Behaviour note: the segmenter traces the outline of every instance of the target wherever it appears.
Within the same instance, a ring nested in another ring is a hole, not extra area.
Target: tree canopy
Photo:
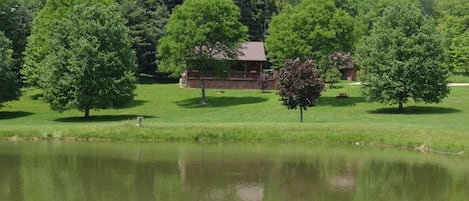
[[[312,107],[317,102],[324,87],[324,81],[320,77],[320,75],[314,64],[312,60],[308,60],[303,63],[298,59],[293,61],[287,60],[284,64],[283,68],[281,68],[276,79],[277,85],[278,93],[281,98],[282,104],[286,105],[290,109],[295,109],[300,108],[300,122],[303,122],[303,110],[307,110],[307,107]]]
[[[133,100],[135,87],[135,54],[131,47],[131,42],[128,29],[116,5],[105,5],[98,3],[88,2],[74,5],[68,13],[60,19],[52,20],[50,26],[53,31],[45,39],[50,42],[48,51],[44,56],[44,60],[38,64],[40,69],[48,69],[47,74],[41,74],[45,81],[44,87],[44,100],[50,104],[53,110],[60,111],[75,109],[85,112],[85,118],[88,118],[91,109],[121,108]]]
[[[0,31],[3,31],[5,35],[12,43],[11,47],[13,51],[12,57],[13,59],[12,64],[15,72],[18,73],[20,69],[24,62],[23,59],[23,53],[25,49],[26,45],[26,38],[30,35],[31,25],[32,21],[37,12],[41,9],[44,4],[43,0],[2,0],[0,3]]]
[[[196,69],[200,71],[201,76],[202,104],[205,104],[204,72],[210,66],[214,66],[214,62],[221,56],[228,60],[239,55],[238,49],[242,41],[246,40],[247,36],[247,27],[241,24],[239,20],[240,16],[239,9],[232,0],[221,0],[217,1],[209,0],[186,0],[183,4],[178,6],[174,9],[167,25],[167,35],[160,40],[158,52],[161,57],[159,67],[162,70],[171,72],[175,75],[180,75],[184,69]]]
[[[166,6],[160,0],[120,0],[120,6],[124,16],[127,20],[127,25],[130,30],[130,35],[132,39],[132,48],[136,51],[138,67],[138,72],[152,74],[157,71],[156,60],[157,41],[165,35],[165,27],[169,17],[169,13]]]
[[[423,12],[413,4],[407,3],[397,3],[387,8],[382,17],[378,19],[369,37],[364,38],[362,45],[358,49],[361,80],[364,84],[363,91],[366,97],[370,100],[388,104],[399,104],[399,109],[402,110],[404,104],[411,98],[416,102],[422,101],[426,103],[436,103],[440,102],[446,97],[449,92],[447,77],[447,70],[444,65],[444,52],[440,37],[437,33],[433,21],[424,16]]]
[[[241,12],[241,16],[240,21],[248,27],[248,33],[250,41],[263,41],[267,34],[268,27],[268,23],[274,14],[278,13],[278,9],[276,5],[276,0],[235,0],[235,2],[238,6]]]
[[[469,2],[464,0],[447,0],[445,1],[439,1],[436,7],[439,12],[441,16],[439,21],[439,25],[440,31],[445,38],[445,48],[449,55],[449,64],[453,72],[460,72],[469,73]]]
[[[304,0],[303,2],[293,7],[288,7],[281,13],[272,19],[265,45],[268,52],[268,56],[274,67],[279,68],[285,60],[290,59],[299,58],[303,61],[310,58],[316,62],[335,51],[350,51],[354,43],[353,28],[353,18],[345,11],[337,8],[333,0]]]
[[[51,26],[54,20],[63,18],[70,13],[73,6],[86,2],[95,2],[108,5],[115,3],[114,0],[47,0],[46,4],[33,20],[32,24],[31,33],[27,39],[27,44],[25,52],[25,66],[21,71],[25,79],[25,82],[33,86],[41,88],[44,86],[45,82],[43,75],[49,71],[47,65],[40,65],[40,63],[44,61],[45,57],[51,49],[51,43],[48,39],[53,33],[54,31]],[[40,66],[46,67],[42,70]]]
[[[469,74],[469,29],[465,29],[467,30],[465,31],[451,39],[451,44],[449,50],[451,62],[450,64],[454,72],[462,72],[466,74],[466,75]]]
[[[0,31],[0,108],[2,107],[2,103],[13,100],[17,99],[20,95],[20,87],[18,79],[15,72],[13,70],[12,65],[13,61],[11,56],[13,51],[10,49],[11,45],[11,41],[6,38],[3,32]]]

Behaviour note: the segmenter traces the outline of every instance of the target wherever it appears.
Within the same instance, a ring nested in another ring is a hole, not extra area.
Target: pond
[[[467,201],[469,197],[469,159],[463,157],[421,153],[403,150],[336,145],[294,144],[217,143],[200,143],[76,142],[13,142],[1,141],[0,146],[0,201],[7,201],[251,201],[407,201]]]

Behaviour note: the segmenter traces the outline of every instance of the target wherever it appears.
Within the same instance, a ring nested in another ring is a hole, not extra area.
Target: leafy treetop
[[[449,92],[447,77],[448,71],[443,63],[444,53],[440,37],[437,33],[433,22],[426,17],[421,10],[414,5],[409,3],[398,3],[391,6],[385,11],[383,16],[377,22],[369,37],[366,37],[363,44],[358,49],[359,61],[359,65],[361,69],[361,80],[364,84],[363,91],[368,100],[376,101],[389,104],[399,104],[399,109],[402,110],[403,104],[412,99],[417,102],[422,101],[426,103],[436,103],[440,102],[446,97]]]
[[[317,62],[322,58],[336,51],[350,51],[354,42],[353,29],[353,18],[345,11],[337,8],[333,0],[306,0],[296,6],[292,7],[288,7],[281,13],[272,19],[269,30],[269,35],[266,41],[266,49],[269,53],[268,56],[276,68],[281,67],[285,60],[297,58],[303,61],[310,58]]]
[[[217,56],[223,55],[226,58],[232,58],[238,55],[236,49],[240,47],[240,43],[247,38],[247,28],[239,22],[240,14],[239,8],[230,0],[221,0],[217,1],[207,0],[186,0],[183,4],[178,6],[174,9],[167,26],[167,35],[160,40],[158,53],[161,58],[160,66],[162,70],[168,71],[178,75],[184,70],[188,68],[200,68],[196,65],[190,66],[194,61],[215,60]]]
[[[87,2],[73,6],[71,12],[62,18],[51,22],[51,27],[54,31],[47,39],[51,44],[50,50],[45,56],[44,61],[40,63],[40,68],[44,69],[48,68],[50,72],[42,75],[47,84],[43,85],[44,93],[44,100],[50,104],[52,109],[58,111],[77,109],[85,112],[85,118],[89,118],[90,109],[122,108],[133,100],[135,87],[135,53],[131,48],[131,42],[128,29],[116,5],[105,5]]]
[[[290,109],[295,109],[300,108],[300,121],[303,121],[302,111],[307,109],[307,107],[312,107],[319,99],[321,93],[324,88],[324,81],[320,78],[320,74],[316,68],[312,60],[307,60],[306,62],[302,63],[297,59],[293,61],[289,60],[288,59],[285,63],[283,68],[281,68],[277,76],[277,88],[279,91],[278,93],[281,98],[282,104],[286,105]]]
[[[109,5],[115,3],[114,0],[47,0],[46,4],[33,20],[32,24],[31,33],[27,40],[27,44],[25,52],[25,58],[24,58],[26,66],[22,69],[21,73],[25,78],[26,83],[36,87],[42,88],[46,83],[43,76],[48,71],[47,66],[45,70],[40,68],[40,63],[44,61],[45,57],[52,48],[52,42],[48,38],[52,35],[54,31],[51,26],[54,20],[63,18],[70,13],[74,5],[86,2],[91,2]]]

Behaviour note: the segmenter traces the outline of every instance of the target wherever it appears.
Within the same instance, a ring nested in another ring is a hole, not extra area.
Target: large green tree
[[[28,37],[25,52],[25,67],[20,70],[25,79],[25,82],[32,86],[43,88],[47,81],[45,80],[43,75],[50,72],[48,65],[40,65],[44,60],[46,55],[48,54],[52,47],[52,43],[48,38],[56,31],[51,27],[52,21],[63,18],[70,13],[73,6],[85,2],[95,2],[108,5],[115,3],[114,0],[47,0],[45,5],[33,20],[32,24],[31,33]]]
[[[282,104],[286,105],[288,109],[295,109],[300,108],[300,122],[303,122],[303,110],[313,106],[319,99],[321,93],[324,88],[324,81],[321,79],[320,74],[316,68],[312,60],[308,60],[303,63],[298,59],[291,61],[286,61],[276,77],[278,93],[281,98]]]
[[[310,58],[317,62],[322,58],[336,51],[350,51],[355,41],[353,34],[353,18],[345,11],[337,8],[333,0],[306,0],[296,6],[292,7],[288,7],[281,13],[272,19],[269,30],[269,35],[266,41],[266,49],[271,62],[278,68],[282,65],[285,60],[299,58],[303,61]]]
[[[17,99],[20,95],[20,91],[19,82],[17,78],[16,74],[13,70],[12,65],[12,51],[10,48],[12,43],[5,37],[4,33],[0,31],[0,108],[2,107],[2,103],[8,101]]]
[[[182,5],[178,6],[174,9],[167,26],[167,35],[160,40],[158,52],[161,59],[159,68],[165,71],[172,72],[176,75],[187,69],[195,69],[199,70],[202,94],[201,103],[206,104],[204,80],[204,75],[207,69],[214,68],[220,63],[216,61],[222,56],[226,59],[231,59],[237,57],[239,53],[237,49],[240,47],[240,43],[247,38],[247,28],[239,22],[240,14],[239,9],[232,0],[221,0],[217,1],[209,0],[186,0]]]
[[[127,21],[127,25],[130,30],[130,34],[133,43],[132,46],[136,52],[138,67],[138,71],[145,73],[152,74],[157,71],[156,60],[157,41],[165,35],[165,29],[169,16],[166,6],[159,0],[120,0],[120,6]]]
[[[51,42],[49,50],[44,56],[44,61],[38,64],[41,69],[49,68],[49,73],[41,75],[45,77],[44,94],[44,100],[50,104],[52,109],[58,111],[77,109],[85,113],[84,118],[88,118],[91,109],[122,108],[133,99],[135,87],[135,53],[131,48],[131,42],[128,29],[116,5],[109,5],[88,2],[73,6],[68,14],[59,19],[51,21],[50,27],[53,31],[46,39]]]
[[[421,9],[410,3],[399,3],[388,7],[384,13],[383,17],[379,18],[372,31],[370,36],[365,38],[363,44],[358,48],[359,60],[359,65],[361,68],[361,80],[363,83],[363,91],[366,97],[370,100],[388,104],[399,104],[399,110],[403,111],[403,106],[410,98],[417,102],[422,101],[426,103],[437,103],[447,96],[449,89],[447,85],[447,71],[443,62],[444,52],[441,41],[441,37],[437,33],[433,21],[426,18]]]

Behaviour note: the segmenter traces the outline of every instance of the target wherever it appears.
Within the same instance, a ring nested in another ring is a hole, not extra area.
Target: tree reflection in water
[[[245,144],[139,143],[90,143],[56,142],[0,142],[0,200],[5,201],[111,201],[118,200],[145,201],[149,200],[174,201],[257,201],[304,200],[373,201],[377,200],[396,201],[406,200],[459,201],[467,201],[469,181],[469,159],[458,157],[412,153],[397,150],[363,149],[346,146],[293,145]]]

